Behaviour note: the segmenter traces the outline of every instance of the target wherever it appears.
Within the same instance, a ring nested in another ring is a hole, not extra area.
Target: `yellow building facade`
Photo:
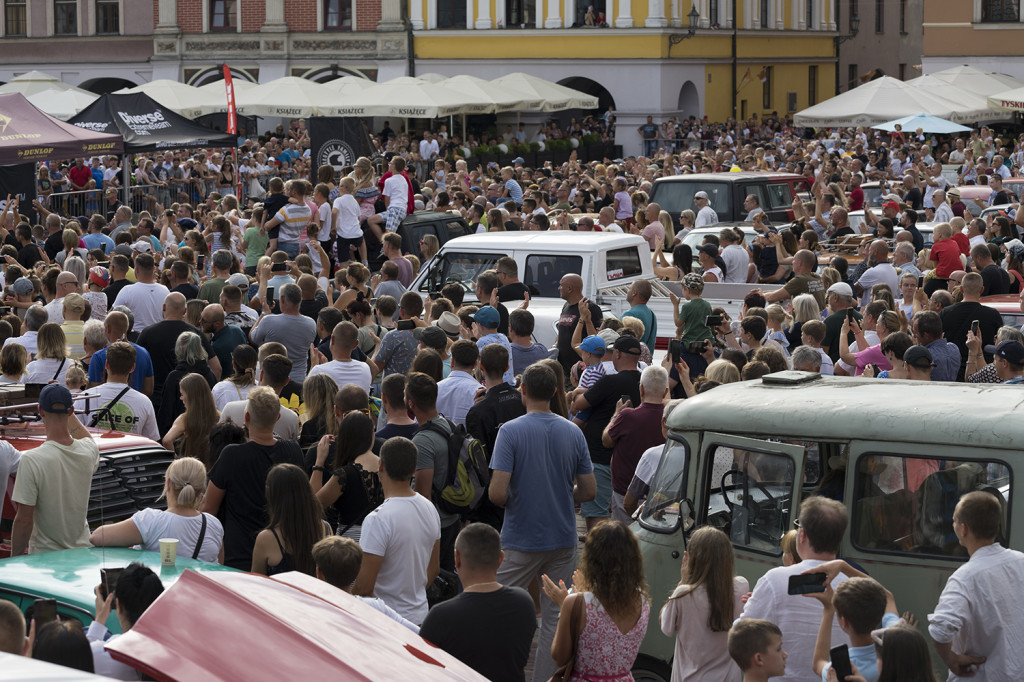
[[[598,95],[603,105],[614,105],[618,119],[617,140],[626,153],[635,153],[641,144],[635,130],[650,114],[657,122],[669,117],[706,116],[713,121],[724,121],[734,113],[741,118],[792,113],[831,96],[835,93],[836,25],[834,0],[693,0],[609,0],[409,0],[409,16],[413,29],[416,73],[469,74],[490,79],[519,70]],[[604,17],[607,27],[585,26],[589,9]],[[690,13],[697,13],[692,32]]]

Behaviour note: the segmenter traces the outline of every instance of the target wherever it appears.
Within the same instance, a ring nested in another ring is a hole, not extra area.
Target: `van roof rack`
[[[790,370],[786,370],[765,375],[762,378],[762,383],[766,385],[771,385],[788,386],[799,385],[821,380],[822,374],[815,372],[809,372]]]
[[[38,402],[16,404],[0,406],[0,427],[14,425],[34,423],[42,421]],[[102,398],[98,392],[83,391],[72,396],[72,402],[85,401]]]

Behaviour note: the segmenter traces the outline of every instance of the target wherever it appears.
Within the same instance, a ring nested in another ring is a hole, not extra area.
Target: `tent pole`
[[[130,208],[129,200],[130,196],[130,179],[129,162],[130,156],[126,150],[122,158],[122,170],[123,198],[122,203]]]
[[[462,122],[462,136],[463,144],[467,146],[467,131],[466,114],[462,112],[461,116]]]

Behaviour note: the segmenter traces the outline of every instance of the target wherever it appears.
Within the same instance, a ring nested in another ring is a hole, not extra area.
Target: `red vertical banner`
[[[227,133],[237,135],[237,123],[235,101],[235,96],[232,78],[229,67],[225,64],[223,69],[227,100]]]

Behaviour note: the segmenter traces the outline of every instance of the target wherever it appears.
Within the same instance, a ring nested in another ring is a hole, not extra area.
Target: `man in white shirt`
[[[949,680],[969,679],[984,681],[1020,679],[1024,666],[1024,649],[1021,645],[1020,633],[1024,631],[1024,613],[1014,597],[1024,591],[1024,553],[1002,547],[997,541],[1003,514],[1001,501],[989,492],[975,491],[962,496],[953,513],[953,530],[970,558],[949,577],[934,612],[928,616],[929,632],[937,652],[950,670]]]
[[[155,262],[153,256],[148,253],[137,254],[135,261],[135,271],[137,283],[126,286],[119,292],[114,302],[114,306],[125,305],[133,311],[135,320],[134,329],[140,332],[149,326],[163,321],[163,304],[170,291],[164,286],[156,282]]]
[[[938,223],[945,222],[950,222],[954,217],[952,209],[946,200],[946,192],[940,188],[933,192],[931,200],[934,207],[934,222]]]
[[[479,357],[479,349],[473,341],[463,339],[453,344],[450,350],[452,370],[448,377],[438,383],[437,411],[455,423],[464,425],[467,412],[474,404],[474,399],[481,385],[470,373],[476,368]]]
[[[424,131],[423,139],[420,142],[419,147],[422,169],[417,173],[421,177],[426,178],[428,174],[439,154],[439,146],[431,131]]]
[[[748,276],[748,269],[750,262],[749,254],[740,242],[739,237],[732,228],[725,228],[719,231],[719,239],[723,249],[720,255],[726,265],[725,283],[746,283]]]
[[[160,437],[152,401],[141,392],[131,388],[128,383],[131,375],[135,368],[136,350],[132,344],[124,341],[119,341],[108,345],[106,355],[107,382],[91,390],[100,394],[100,398],[92,406],[92,411],[89,417],[89,425],[97,428],[141,435],[160,443]]]
[[[807,498],[801,505],[798,520],[797,550],[802,562],[771,569],[758,581],[738,620],[753,618],[769,620],[781,629],[789,656],[786,666],[787,675],[779,679],[791,682],[818,682],[820,676],[815,675],[811,663],[823,610],[822,602],[799,595],[788,595],[788,581],[790,576],[800,574],[836,558],[848,521],[847,510],[842,503],[820,496]],[[832,646],[849,645],[849,638],[840,627],[837,619],[832,626]],[[841,573],[831,583],[833,589],[847,578]]]
[[[972,249],[975,245],[988,243],[985,236],[986,226],[985,219],[981,218],[973,218],[967,226],[967,234],[969,242]]]
[[[369,395],[371,383],[371,373],[368,365],[364,362],[352,360],[351,353],[358,344],[358,329],[352,322],[344,321],[335,326],[331,335],[330,348],[333,360],[327,362],[319,351],[313,351],[313,361],[318,362],[309,372],[309,377],[322,373],[331,376],[336,382],[339,388],[347,384],[354,384],[362,388]]]
[[[899,276],[895,269],[888,261],[888,247],[885,241],[880,239],[872,242],[868,250],[868,262],[870,266],[855,283],[855,291],[861,298],[861,305],[866,306],[871,300],[871,290],[874,285],[882,283],[889,285],[891,291],[895,294],[899,289]]]
[[[764,213],[763,209],[760,205],[760,200],[755,194],[750,194],[745,197],[743,205],[747,213],[745,220],[745,222],[753,222],[754,216],[760,213]]]
[[[366,516],[362,523],[360,545],[364,553],[361,566],[352,591],[357,596],[377,596],[405,618],[418,625],[423,623],[428,611],[426,588],[438,576],[441,529],[439,514],[429,499],[411,489],[410,482],[416,470],[417,447],[405,437],[392,437],[381,448],[379,474],[385,497],[384,502]]]
[[[66,295],[80,290],[76,275],[68,271],[63,271],[57,277],[55,287],[55,296],[53,300],[45,306],[48,322],[53,322],[59,325],[63,323],[63,300]]]
[[[610,232],[623,233],[622,228],[615,222],[615,210],[610,206],[605,206],[600,210],[597,227],[602,231]]]
[[[710,205],[710,201],[708,195],[705,191],[697,191],[694,196],[694,205],[698,208],[698,212],[695,222],[695,228],[710,226],[717,224],[719,220],[716,212]]]
[[[924,179],[924,191],[923,206],[928,207],[933,205],[933,196],[938,189],[944,191],[949,186],[949,182],[942,174],[942,165],[939,163],[933,163],[929,165],[929,176]]]
[[[33,305],[27,309],[23,323],[25,331],[23,335],[6,339],[3,345],[5,347],[13,343],[17,343],[25,347],[31,360],[37,352],[37,337],[39,328],[48,321],[48,316],[44,307],[39,305]]]

